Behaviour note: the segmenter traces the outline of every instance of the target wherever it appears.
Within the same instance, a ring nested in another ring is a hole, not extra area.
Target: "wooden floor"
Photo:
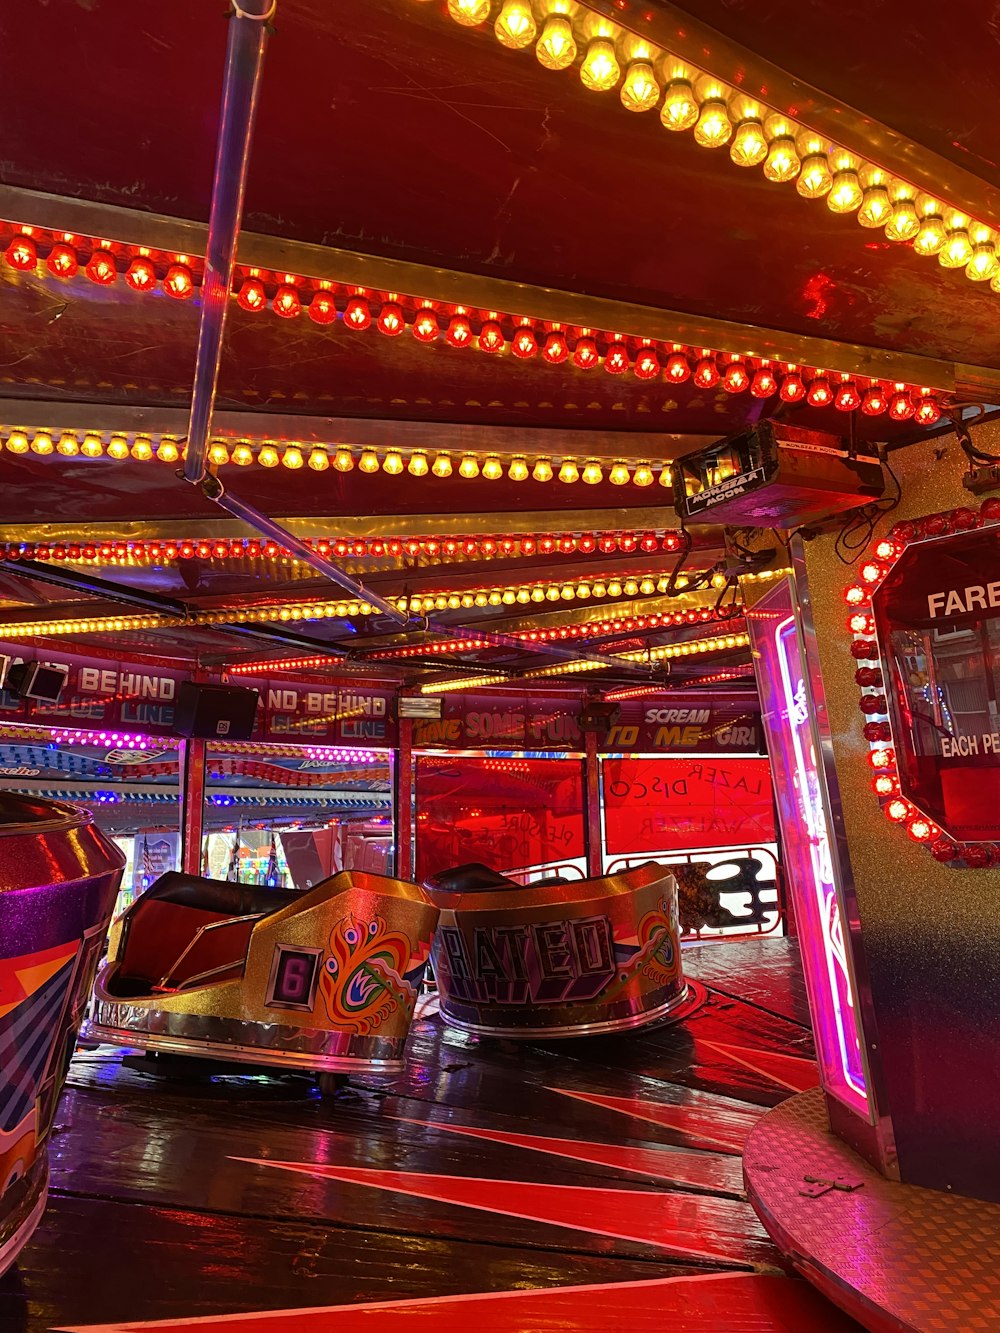
[[[365,1078],[333,1100],[320,1100],[305,1081],[223,1076],[201,1084],[164,1083],[122,1068],[120,1054],[104,1049],[77,1055],[52,1139],[52,1199],[40,1229],[0,1288],[0,1328],[9,1333],[92,1327],[132,1329],[151,1323],[243,1333],[350,1333],[354,1329],[615,1330],[668,1333],[845,1333],[857,1327],[791,1274],[743,1197],[740,1149],[761,1111],[817,1082],[794,946],[778,940],[705,946],[685,954],[687,973],[708,987],[705,1006],[684,1024],[643,1033],[548,1044],[480,1041],[443,1027],[431,1003],[412,1031],[407,1071],[394,1079]]]

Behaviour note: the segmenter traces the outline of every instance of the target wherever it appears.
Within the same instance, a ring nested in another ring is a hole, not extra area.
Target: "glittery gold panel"
[[[98,979],[90,1034],[96,1038],[186,1054],[226,1056],[244,1061],[323,1069],[393,1063],[402,1055],[439,911],[415,884],[359,872],[345,872],[317,886],[294,903],[263,917],[252,929],[243,975],[135,996],[116,995],[115,972],[121,956],[123,931],[115,932],[106,968]]]
[[[667,868],[651,863],[616,876],[531,888],[458,894],[438,892],[433,895],[443,909],[434,945],[434,967],[441,998],[441,1012],[446,1021],[475,1032],[513,1036],[565,1036],[638,1027],[674,1012],[686,999],[678,935],[677,885]]]
[[[852,580],[850,568],[838,557],[832,533],[805,544],[809,605],[804,608],[815,624],[833,743],[833,754],[881,1049],[870,1053],[882,1065],[903,1180],[990,1198],[1000,1198],[1000,1118],[996,1113],[996,1090],[1000,1076],[1000,871],[955,870],[941,864],[885,819],[874,796],[854,674],[857,664],[850,655],[844,587]],[[891,462],[902,487],[901,504],[878,524],[876,540],[897,521],[978,502],[961,486],[966,458],[952,435],[892,454]],[[991,424],[974,433],[978,448],[1000,452],[1000,425]]]

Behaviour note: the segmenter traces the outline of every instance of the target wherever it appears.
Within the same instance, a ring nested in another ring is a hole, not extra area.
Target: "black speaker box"
[[[174,729],[177,734],[190,738],[248,740],[252,734],[260,692],[246,688],[203,684],[185,680],[179,687],[174,708]]]

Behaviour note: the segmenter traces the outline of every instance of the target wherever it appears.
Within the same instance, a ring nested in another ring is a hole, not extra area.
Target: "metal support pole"
[[[399,718],[399,739],[394,778],[395,876],[403,881],[412,879],[415,858],[413,841],[414,819],[413,799],[414,795],[412,742],[413,722],[411,718]]]
[[[600,787],[600,775],[597,732],[588,729],[584,732],[585,748],[585,811],[587,868],[588,876],[595,878],[603,875]]]
[[[183,473],[185,480],[197,484],[205,474],[205,464],[221,360],[226,315],[242,214],[250,150],[269,24],[276,8],[276,0],[232,0],[208,234],[199,331],[186,454]]]
[[[206,776],[206,740],[197,738],[190,738],[181,741],[179,757],[181,809],[181,869],[185,874],[200,876],[202,872],[202,854]]]

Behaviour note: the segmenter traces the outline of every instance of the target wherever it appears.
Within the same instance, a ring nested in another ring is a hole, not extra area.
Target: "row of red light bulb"
[[[470,317],[460,308],[443,329],[434,308],[422,304],[410,318],[411,334],[427,344],[442,339],[454,348],[475,344],[484,352],[498,354],[509,348],[513,355],[526,360],[538,354],[550,364],[562,364],[571,358],[577,369],[591,369],[601,364],[609,374],[623,374],[630,369],[640,381],[662,378],[677,385],[690,379],[697,387],[708,390],[720,385],[733,395],[748,390],[762,400],[777,394],[782,401],[880,415],[886,412],[896,421],[916,419],[920,425],[931,426],[940,419],[941,409],[930,391],[913,392],[904,384],[896,383],[890,392],[880,381],[871,381],[864,390],[846,373],[833,381],[820,369],[807,380],[796,366],[775,369],[767,360],[755,363],[737,354],[727,354],[721,371],[717,353],[705,348],[698,359],[676,346],[661,359],[661,352],[646,341],[631,359],[626,339],[613,339],[602,353],[596,340],[585,333],[576,337],[572,350],[566,333],[554,328],[541,338],[528,319],[517,324],[509,340],[498,317],[485,320],[476,336]],[[333,290],[318,288],[305,307],[299,289],[290,283],[281,283],[269,304],[264,282],[256,275],[245,276],[237,292],[238,305],[252,313],[270,308],[282,318],[296,318],[304,309],[319,326],[333,323],[339,315]],[[397,300],[382,301],[375,317],[368,297],[357,293],[347,299],[343,314],[344,326],[360,331],[374,326],[386,336],[399,336],[407,326],[407,313]],[[52,245],[45,262],[52,275],[68,279],[80,270],[76,247],[63,240]],[[118,279],[117,259],[109,249],[94,249],[83,272],[98,285],[111,285]],[[196,289],[193,272],[186,263],[174,262],[168,266],[163,281],[164,292],[177,299],[188,299]],[[6,261],[17,270],[33,272],[38,262],[38,248],[31,236],[17,235],[6,248]],[[124,275],[125,282],[136,291],[152,291],[157,284],[157,271],[150,257],[134,257]]]
[[[483,557],[552,554],[679,551],[687,544],[684,534],[675,531],[664,534],[623,532],[571,535],[399,538],[305,539],[305,544],[322,556],[347,557],[450,556]],[[0,560],[64,560],[111,561],[136,560],[292,558],[292,552],[274,542],[238,539],[191,539],[176,541],[146,541],[61,544],[8,543],[0,546]]]

